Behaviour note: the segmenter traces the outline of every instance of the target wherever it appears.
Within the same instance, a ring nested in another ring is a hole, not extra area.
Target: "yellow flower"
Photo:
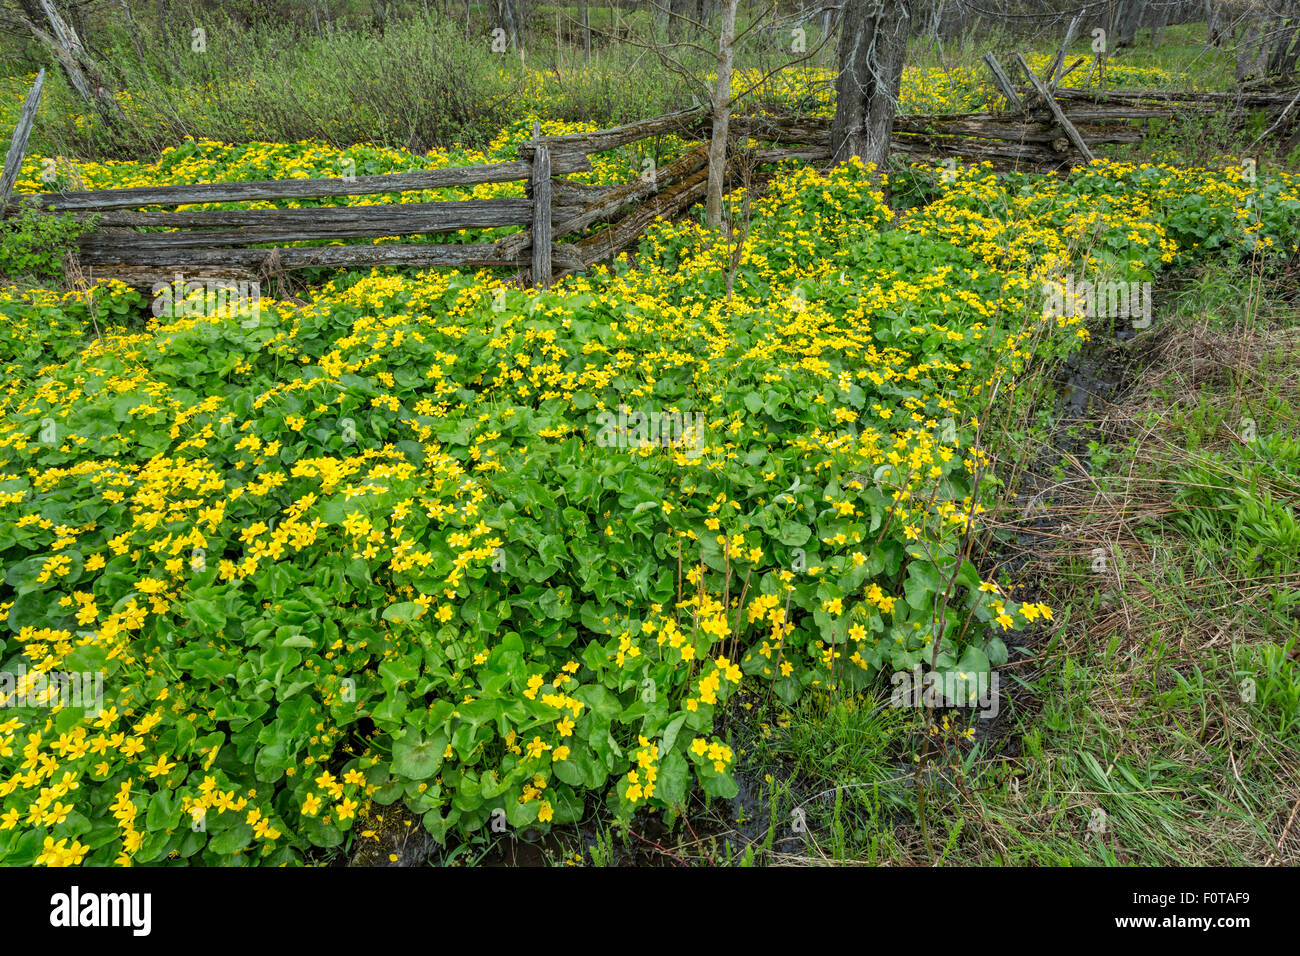
[[[152,779],[166,774],[177,765],[175,761],[168,763],[163,755],[160,755],[154,764],[145,767]]]
[[[523,693],[528,699],[536,699],[538,691],[545,683],[544,678],[539,675],[535,674],[530,676],[527,683],[527,687]]]

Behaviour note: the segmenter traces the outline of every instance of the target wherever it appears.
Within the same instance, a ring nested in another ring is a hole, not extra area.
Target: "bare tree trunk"
[[[654,4],[651,15],[653,23],[652,32],[657,37],[665,37],[670,29],[671,9],[671,0],[653,0]]]
[[[1300,49],[1300,27],[1296,21],[1297,10],[1295,3],[1290,3],[1276,15],[1270,37],[1271,51],[1267,60],[1266,69],[1269,74],[1279,74],[1287,72],[1290,66],[1294,65],[1295,55],[1291,48],[1293,39],[1297,40],[1296,45]]]
[[[1280,74],[1287,74],[1293,72],[1300,61],[1300,24],[1295,27],[1295,41],[1279,65],[1277,72]]]
[[[139,62],[143,70],[148,71],[147,61],[140,37],[140,32],[134,20],[128,0],[120,0],[125,22],[131,34],[134,48]]]
[[[1170,16],[1170,8],[1169,4],[1162,4],[1159,9],[1158,18],[1155,26],[1153,30],[1153,49],[1158,50],[1161,44],[1164,31],[1168,23]]]
[[[711,228],[718,229],[722,227],[722,197],[725,178],[727,145],[731,105],[731,86],[734,51],[735,24],[738,0],[725,0],[721,13],[717,78],[712,105],[712,135],[709,152],[709,172],[706,203],[707,222]]]
[[[662,0],[665,4],[669,6],[671,14],[668,25],[670,38],[680,38],[690,25],[686,18],[699,19],[699,5],[696,0]]]
[[[584,43],[584,52],[585,62],[589,64],[591,59],[592,38],[591,31],[589,4],[589,0],[582,0],[581,9]]]
[[[524,49],[524,5],[523,0],[496,0],[499,25],[505,30],[506,35],[516,50]]]
[[[945,0],[936,0],[933,7],[930,27],[928,33],[930,49],[941,41],[940,32],[940,28],[943,21],[943,10]]]
[[[1136,34],[1147,5],[1147,0],[1124,0],[1118,8],[1116,19],[1117,33],[1115,47],[1131,47],[1135,44]]]
[[[1262,27],[1260,19],[1252,17],[1248,22],[1237,44],[1236,53],[1235,79],[1239,82],[1261,74],[1264,66],[1265,54],[1261,40]]]
[[[1203,0],[1203,4],[1207,23],[1207,46],[1221,46],[1223,38],[1219,6],[1216,0]]]
[[[845,0],[839,47],[839,70],[836,80],[836,111],[831,130],[832,162],[844,163],[854,156],[882,171],[888,157],[894,116],[896,111],[910,23],[910,12],[905,0]]]
[[[74,89],[109,125],[115,125],[123,119],[120,108],[103,78],[103,74],[86,49],[76,31],[50,0],[20,0],[20,18],[36,40],[43,44],[63,69]]]
[[[180,64],[178,49],[171,34],[171,15],[170,0],[156,0],[156,16],[160,41],[167,52],[174,71],[179,74]]]

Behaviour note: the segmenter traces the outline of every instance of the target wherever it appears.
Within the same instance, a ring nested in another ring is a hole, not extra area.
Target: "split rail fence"
[[[0,178],[0,208],[5,216],[18,215],[25,204],[95,220],[95,226],[79,239],[78,265],[92,277],[113,276],[142,285],[177,272],[192,276],[251,278],[302,269],[390,266],[475,268],[507,266],[539,286],[613,256],[633,244],[656,218],[677,216],[704,197],[708,178],[707,144],[702,142],[652,174],[613,187],[585,184],[566,177],[591,170],[590,156],[666,133],[702,141],[711,130],[708,112],[700,107],[596,132],[551,136],[534,135],[513,161],[384,175],[175,185],[11,196],[35,116],[45,75],[41,71],[25,103]],[[1297,101],[1288,90],[1241,94],[1083,91],[1059,86],[1082,61],[1066,69],[1061,55],[1043,80],[1016,53],[1015,62],[1024,80],[1014,85],[992,53],[984,57],[995,84],[1012,107],[1007,111],[936,116],[898,115],[893,126],[892,151],[916,160],[936,162],[951,156],[1004,168],[1050,172],[1093,160],[1096,144],[1137,142],[1143,132],[1133,121],[1239,106],[1272,109],[1280,124]],[[805,116],[734,116],[727,174],[734,183],[744,169],[792,158],[817,163],[831,159],[830,119]],[[525,182],[525,197],[271,209],[198,210],[150,209],[257,200],[277,201],[394,194],[517,181]],[[511,226],[524,227],[494,242],[461,243],[405,242],[304,246],[291,243],[420,236]],[[740,145],[750,140],[766,144],[754,150]]]

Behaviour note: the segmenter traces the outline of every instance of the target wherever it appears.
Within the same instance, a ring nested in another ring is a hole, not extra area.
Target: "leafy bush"
[[[78,237],[94,228],[94,220],[79,221],[74,213],[53,214],[29,204],[22,207],[18,215],[0,221],[0,276],[31,279],[43,281],[64,279],[64,257],[69,248],[74,245]]]

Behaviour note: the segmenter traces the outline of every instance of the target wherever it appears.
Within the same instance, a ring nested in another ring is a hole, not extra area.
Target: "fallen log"
[[[561,203],[581,204],[586,203],[608,192],[610,187],[602,185],[583,183],[555,176],[553,180],[553,192],[556,199]]]
[[[94,254],[125,250],[135,252],[246,247],[275,243],[331,242],[355,239],[376,239],[420,235],[432,235],[455,231],[439,223],[406,222],[396,229],[393,223],[364,225],[302,231],[253,228],[237,230],[185,231],[170,233],[140,233],[133,230],[115,229],[98,229],[78,240],[81,251]]]
[[[894,134],[998,140],[1009,142],[1052,142],[1064,136],[1063,128],[1047,110],[1038,116],[1027,119],[1009,114],[967,114],[959,117],[899,116],[894,122]],[[809,118],[787,119],[760,117],[735,117],[731,122],[740,135],[770,143],[819,146],[829,143],[830,119]],[[1170,115],[1163,111],[1125,110],[1102,109],[1067,113],[1089,143],[1125,143],[1139,141],[1141,132],[1131,127],[1097,125],[1099,121],[1161,117]]]
[[[894,152],[928,160],[940,160],[945,157],[959,157],[971,162],[989,162],[996,166],[1007,166],[1019,169],[1057,169],[1066,159],[1058,152],[1037,144],[1021,145],[985,143],[958,140],[937,149],[932,141],[921,138],[900,137],[893,140],[891,147]]]
[[[793,159],[808,163],[829,161],[832,155],[828,144],[824,147],[814,145],[804,149],[772,148],[763,148],[751,150],[747,155],[751,156],[758,164],[774,164]]]
[[[262,274],[246,268],[230,267],[177,267],[170,271],[157,267],[91,266],[86,275],[88,281],[115,279],[137,288],[151,289],[158,284],[171,284],[178,276],[187,281],[208,280],[231,281],[255,281],[261,278]]]
[[[894,133],[941,137],[954,137],[1012,142],[1039,142],[1050,143],[1062,137],[1063,131],[1059,124],[1045,118],[1021,123],[990,121],[959,120],[948,123],[913,123],[905,120],[895,121]],[[1126,143],[1139,141],[1141,132],[1133,127],[1121,126],[1081,125],[1074,123],[1089,144],[1112,142]]]

